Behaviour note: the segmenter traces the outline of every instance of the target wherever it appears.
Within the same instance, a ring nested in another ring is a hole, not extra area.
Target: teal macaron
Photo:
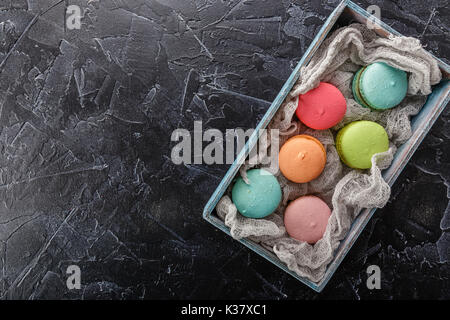
[[[245,183],[241,176],[237,179],[232,189],[232,200],[239,212],[244,216],[250,218],[263,218],[273,213],[280,203],[282,194],[280,185],[274,175],[263,169],[252,169],[246,172],[249,184]]]
[[[353,79],[352,86],[353,95],[356,101],[361,105],[365,107],[377,110],[386,110],[396,106],[405,98],[408,87],[407,73],[403,71],[393,67],[383,62],[376,62],[360,69],[355,75]]]

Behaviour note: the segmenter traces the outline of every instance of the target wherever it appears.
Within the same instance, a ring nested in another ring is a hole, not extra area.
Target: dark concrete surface
[[[58,0],[0,0],[0,294],[3,299],[154,299],[168,298],[301,299],[450,298],[450,108],[444,111],[394,186],[389,204],[377,212],[325,290],[317,294],[204,221],[201,216],[203,207],[229,166],[174,165],[170,158],[172,131],[177,128],[193,129],[193,120],[202,120],[205,128],[250,128],[256,125],[323,23],[339,1],[197,0],[69,0],[52,7]],[[381,19],[403,34],[421,39],[428,50],[449,63],[449,6],[446,0],[402,1],[356,1],[365,8],[372,3],[381,6]],[[81,30],[65,30],[65,6],[78,3],[85,11]],[[380,265],[382,273],[382,289],[370,291],[366,286],[366,267],[372,264]],[[81,268],[81,290],[69,290],[66,286],[66,268],[74,264]]]

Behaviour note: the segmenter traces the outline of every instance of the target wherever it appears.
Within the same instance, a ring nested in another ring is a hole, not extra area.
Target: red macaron
[[[338,88],[326,82],[320,82],[319,86],[299,96],[298,102],[298,106],[296,110],[296,114],[300,121],[312,129],[321,130],[329,129],[339,123],[345,115],[347,107],[345,98]]]

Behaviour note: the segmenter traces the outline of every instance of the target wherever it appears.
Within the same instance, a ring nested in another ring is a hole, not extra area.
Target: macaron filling
[[[376,106],[372,104],[367,101],[365,96],[363,92],[361,90],[361,82],[363,78],[364,73],[367,69],[367,66],[362,68],[358,78],[357,81],[357,94],[358,98],[362,103],[363,106],[376,110],[384,110],[383,108],[379,108]]]
[[[362,72],[366,69],[366,67],[362,67],[362,68],[358,70],[353,79],[352,85],[352,89],[353,95],[355,99],[358,103],[364,107],[369,108],[371,108],[370,107],[366,101],[364,99],[360,92],[359,83],[361,76]]]

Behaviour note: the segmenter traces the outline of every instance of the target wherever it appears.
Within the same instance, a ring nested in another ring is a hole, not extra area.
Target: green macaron
[[[392,108],[398,105],[405,97],[407,92],[408,86],[407,74],[403,71],[390,66],[383,62],[376,62],[360,69],[355,75],[353,79],[352,86],[353,95],[355,99],[360,105],[377,110],[384,110]]]
[[[362,120],[353,122],[347,125],[338,132],[336,139],[336,148],[341,159],[347,166],[357,169],[367,169],[371,168],[371,159],[374,154],[385,152],[389,149],[389,143],[388,136],[384,128],[375,122]]]
[[[247,172],[247,177],[249,181],[249,185],[245,183],[241,176],[237,179],[232,189],[232,200],[239,212],[244,216],[250,218],[263,218],[273,213],[280,203],[282,194],[280,185],[274,175],[263,169],[252,169]]]

